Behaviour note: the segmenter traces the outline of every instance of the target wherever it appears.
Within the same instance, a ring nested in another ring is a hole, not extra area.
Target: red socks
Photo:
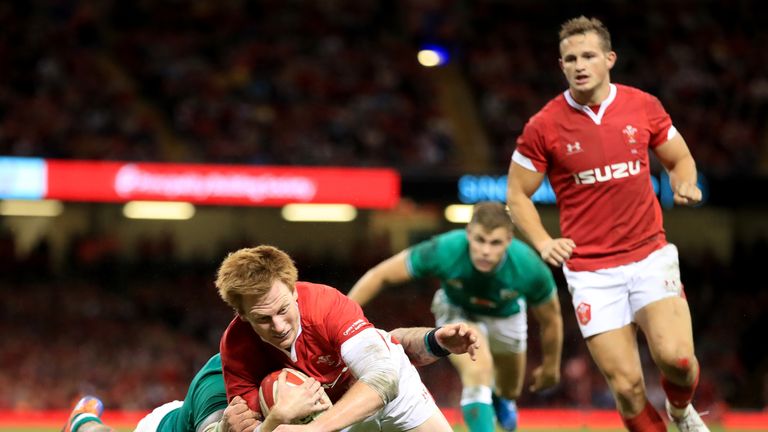
[[[699,380],[699,376],[698,372],[696,378],[692,385],[688,386],[681,386],[671,382],[664,377],[662,377],[661,382],[663,388],[671,405],[677,408],[685,408],[691,401]]]
[[[653,406],[647,401],[643,410],[637,415],[631,418],[626,418],[622,417],[625,427],[631,432],[666,432],[667,428],[665,422]]]

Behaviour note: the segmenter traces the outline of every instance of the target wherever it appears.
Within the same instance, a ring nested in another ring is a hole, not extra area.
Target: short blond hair
[[[576,18],[571,19],[562,24],[559,34],[559,43],[571,36],[579,34],[585,34],[589,32],[595,32],[601,40],[604,52],[610,52],[612,49],[611,36],[606,26],[598,18],[588,18],[582,15]]]
[[[512,234],[514,230],[514,226],[510,216],[507,211],[505,205],[499,202],[490,201],[476,203],[473,207],[473,213],[469,225],[478,225],[488,231],[492,231],[500,227],[506,228]]]
[[[246,314],[242,309],[242,300],[244,295],[253,295],[260,297],[268,293],[275,281],[281,281],[293,292],[298,276],[298,272],[293,261],[287,253],[275,247],[267,245],[261,245],[253,248],[244,248],[229,254],[223,261],[218,270],[215,285],[221,298],[230,306],[241,315]]]

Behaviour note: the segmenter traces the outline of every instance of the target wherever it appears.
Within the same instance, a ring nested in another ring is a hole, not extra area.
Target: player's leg
[[[634,307],[639,308],[635,314],[635,320],[645,335],[652,357],[662,373],[662,386],[667,396],[667,410],[670,417],[681,430],[703,431],[708,430],[692,406],[691,402],[698,382],[699,366],[694,350],[691,317],[687,301],[683,297],[678,264],[677,249],[672,245],[668,245],[637,264],[637,286],[633,288],[631,299]]]
[[[493,370],[494,366],[487,339],[477,326],[468,323],[480,336],[480,349],[476,351],[476,361],[471,360],[468,355],[454,356],[448,357],[458,373],[462,384],[462,391],[460,404],[463,418],[470,432],[493,432],[495,428],[495,415],[492,398]]]
[[[494,382],[493,405],[499,423],[503,429],[510,432],[517,429],[518,421],[518,412],[516,402],[522,392],[525,375],[527,340],[527,315],[523,304],[520,313],[505,318],[485,317],[480,318],[488,332],[488,342],[495,366],[494,373]]]
[[[111,427],[103,424],[100,417],[103,411],[103,403],[97,398],[93,396],[85,396],[79,400],[71,412],[67,423],[62,430],[62,432],[99,432],[114,431]]]
[[[647,399],[644,384],[634,325],[630,324],[622,328],[601,333],[587,339],[587,345],[594,360],[609,385],[624,423],[629,431],[651,431],[666,432],[666,426],[660,415]]]
[[[495,390],[493,396],[493,404],[500,425],[507,431],[513,431],[517,429],[518,419],[518,414],[516,402],[522,391],[525,375],[526,353],[512,352],[505,353],[493,353],[493,357],[495,366]]]
[[[691,403],[698,382],[699,365],[694,353],[690,313],[686,301],[679,297],[673,297],[652,303],[639,311],[637,315],[638,323],[645,332],[651,354],[662,374],[662,386],[667,396],[666,409],[671,420],[675,422],[681,431],[709,431]]]
[[[645,404],[645,390],[634,325],[630,324],[618,329],[611,330],[590,337],[586,340],[587,346],[594,361],[605,378],[617,403],[617,407],[622,416],[626,418],[633,417],[641,412]]]
[[[160,425],[163,424],[169,426],[163,426],[165,429],[174,427],[175,422],[168,420],[173,417],[177,416],[179,411],[183,404],[183,402],[179,400],[167,403],[156,408],[138,422],[134,432],[158,432]]]
[[[495,428],[495,417],[492,400],[493,362],[489,347],[487,331],[484,325],[477,325],[465,315],[462,309],[451,304],[442,290],[438,290],[434,296],[431,309],[435,317],[437,326],[461,321],[467,323],[475,329],[479,337],[480,349],[476,351],[476,360],[472,361],[468,355],[451,355],[449,359],[458,372],[462,383],[461,408],[463,418],[470,432],[493,432]]]
[[[617,408],[626,427],[631,431],[667,431],[664,421],[654,407],[647,401],[636,337],[636,329],[632,321],[628,279],[623,266],[617,268],[594,271],[573,272],[565,267],[563,271],[567,279],[578,323],[592,357],[606,380],[617,404]]]

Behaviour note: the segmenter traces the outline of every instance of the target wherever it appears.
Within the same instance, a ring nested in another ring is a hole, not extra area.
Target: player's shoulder
[[[641,89],[632,86],[621,84],[614,84],[617,89],[617,97],[624,99],[635,100],[643,102],[651,100],[656,100],[657,98],[653,95]]]
[[[557,117],[568,107],[568,103],[565,99],[565,93],[561,93],[551,99],[537,112],[528,119],[528,124],[531,125],[545,124],[552,121],[553,119]]]
[[[508,252],[509,252],[516,256],[521,256],[528,257],[532,255],[534,256],[538,256],[533,248],[527,243],[516,237],[513,238],[508,247]]]
[[[544,129],[558,119],[567,110],[568,105],[563,92],[561,93],[551,99],[538,111],[529,118],[525,127],[528,129]]]
[[[546,268],[537,251],[527,243],[517,238],[514,237],[507,249],[510,257],[528,267],[537,267]]]
[[[302,323],[310,324],[311,322],[324,320],[326,315],[330,312],[338,308],[340,304],[351,303],[356,304],[337,289],[328,285],[302,281],[298,281],[295,286],[298,294],[297,300],[301,314]]]
[[[299,303],[314,305],[331,302],[340,297],[346,297],[337,289],[328,285],[303,281],[297,281],[295,285],[298,295],[298,299]]]
[[[220,341],[220,352],[221,356],[231,358],[243,353],[249,352],[260,344],[260,339],[257,337],[250,324],[236,316],[230,323],[225,330]]]
[[[449,231],[433,235],[432,237],[417,244],[412,247],[410,251],[417,250],[421,253],[426,253],[432,255],[448,252],[449,253],[466,246],[466,231],[463,229],[455,229]]]
[[[466,245],[467,241],[466,233],[465,229],[457,229],[451,230],[441,234],[436,235],[435,239],[448,246],[457,246]]]

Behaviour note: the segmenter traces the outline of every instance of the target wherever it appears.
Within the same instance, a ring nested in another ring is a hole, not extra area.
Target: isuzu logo
[[[636,175],[640,172],[640,160],[624,162],[609,165],[599,168],[590,169],[573,174],[576,184],[590,184],[606,182],[615,179],[623,178]]]

